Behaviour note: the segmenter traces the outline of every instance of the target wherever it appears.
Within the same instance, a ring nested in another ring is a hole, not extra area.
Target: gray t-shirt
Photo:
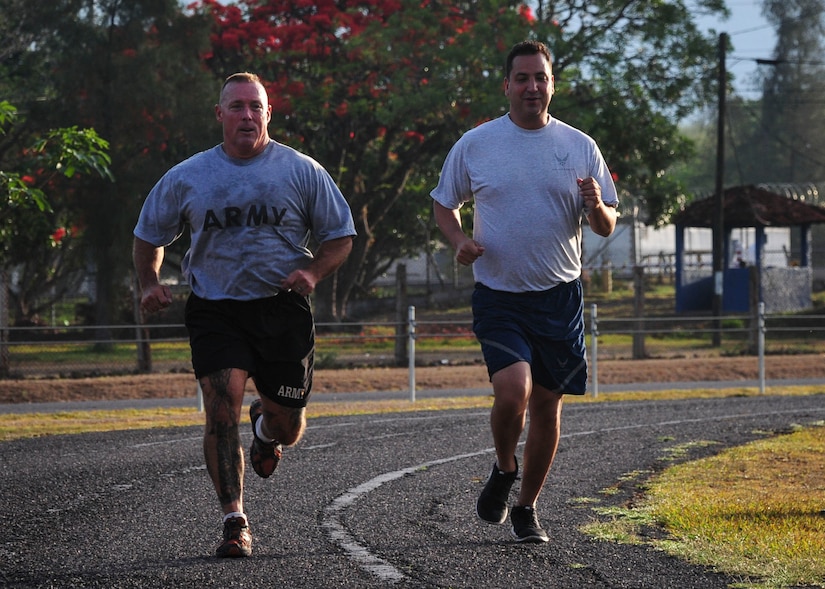
[[[349,205],[330,176],[315,160],[272,140],[261,154],[246,161],[227,157],[220,145],[195,155],[172,168],[158,182],[147,197],[134,230],[135,236],[155,246],[166,246],[178,239],[187,225],[191,233],[191,243],[182,263],[183,275],[196,295],[206,299],[250,300],[274,295],[279,291],[281,282],[294,270],[306,266],[313,257],[308,245],[311,235],[319,242],[356,235]]]
[[[585,212],[582,198],[578,191],[577,178],[594,177],[601,186],[603,203],[612,206],[618,205],[618,197],[611,175],[595,142],[586,134],[553,118],[540,130],[528,130],[518,127],[505,115],[467,132],[457,141],[446,158],[438,184],[431,194],[432,198],[448,209],[457,209],[470,200],[475,201],[473,236],[486,250],[473,264],[474,278],[490,288],[510,292],[542,291],[578,278],[581,273],[581,225]]]

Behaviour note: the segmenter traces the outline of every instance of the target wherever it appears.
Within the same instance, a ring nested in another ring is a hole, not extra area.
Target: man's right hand
[[[467,237],[458,246],[456,250],[456,260],[463,265],[470,265],[476,261],[482,255],[486,249],[471,238]]]
[[[171,289],[166,285],[156,284],[143,290],[140,305],[141,310],[145,313],[153,313],[166,308],[172,303],[172,298]]]

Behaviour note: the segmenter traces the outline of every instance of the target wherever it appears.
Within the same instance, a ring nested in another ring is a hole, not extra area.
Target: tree
[[[760,133],[761,101],[748,100],[736,95],[728,94],[726,102],[725,125],[724,182],[725,186],[757,183],[762,176],[764,163],[760,159],[758,142]],[[692,198],[707,198],[715,192],[718,111],[714,106],[682,123],[680,131],[693,146],[694,153],[692,157],[670,167],[669,171],[685,188]]]
[[[219,129],[205,124],[221,78],[239,69],[255,70],[268,80],[275,113],[273,135],[317,158],[331,172],[350,201],[359,224],[357,248],[335,279],[323,282],[317,299],[320,318],[345,317],[348,298],[369,293],[373,280],[403,254],[422,249],[432,211],[429,196],[447,151],[464,130],[505,111],[501,88],[503,55],[513,43],[529,36],[547,41],[554,51],[557,90],[552,113],[596,136],[623,189],[646,199],[651,221],[664,219],[679,192],[664,170],[687,154],[689,145],[676,134],[675,120],[706,98],[713,86],[715,39],[705,39],[696,31],[692,17],[721,10],[721,0],[696,0],[690,8],[680,0],[646,0],[620,5],[602,0],[582,6],[571,1],[525,5],[517,1],[355,0],[322,1],[240,0],[233,4],[204,0],[184,10],[176,0],[57,0],[47,3],[0,0],[1,32],[15,38],[0,50],[0,90],[27,112],[25,133],[44,133],[48,128],[93,127],[110,142],[115,186],[90,176],[81,178],[76,190],[67,194],[66,209],[82,233],[82,255],[92,259],[97,286],[97,324],[108,324],[129,267],[130,230],[146,192],[166,168],[219,139]]]
[[[501,93],[503,56],[514,42],[530,37],[546,40],[554,51],[557,91],[552,112],[590,132],[601,142],[609,162],[627,190],[646,197],[652,220],[665,218],[674,199],[674,187],[664,173],[670,163],[686,156],[690,146],[677,134],[676,119],[711,95],[712,79],[707,66],[715,54],[715,40],[701,37],[692,20],[694,14],[722,12],[720,0],[700,0],[694,13],[681,2],[590,3],[584,11],[578,2],[538,3],[537,14],[520,2],[496,1],[469,2],[401,1],[320,2],[240,1],[231,5],[205,0],[200,5],[216,19],[208,65],[220,76],[237,70],[252,69],[269,82],[276,137],[314,155],[333,175],[354,208],[359,234],[355,250],[335,280],[323,285],[318,307],[329,316],[344,317],[349,296],[367,291],[373,279],[400,255],[423,246],[416,218],[431,219],[429,193],[448,149],[464,130],[504,112],[505,102]]]
[[[216,23],[209,65],[221,77],[238,70],[253,69],[266,80],[273,105],[273,135],[317,158],[332,174],[353,208],[359,235],[352,255],[336,277],[319,285],[318,314],[323,319],[346,316],[346,303],[354,293],[363,293],[393,259],[422,246],[416,217],[430,208],[426,196],[449,146],[465,128],[501,111],[500,101],[492,99],[501,83],[498,63],[505,48],[529,33],[527,20],[507,3],[401,2],[392,1],[326,2],[253,1],[227,5],[208,0],[202,4],[214,17]]]
[[[16,20],[14,28],[25,41],[0,64],[0,85],[20,95],[22,108],[28,113],[28,132],[39,132],[43,127],[66,126],[93,127],[109,141],[115,184],[86,175],[66,197],[64,209],[71,214],[70,224],[79,228],[79,246],[73,255],[90,266],[95,287],[94,304],[96,325],[111,325],[119,305],[129,308],[125,288],[131,267],[131,232],[143,199],[159,176],[178,161],[214,143],[219,135],[217,125],[208,125],[208,114],[220,87],[200,63],[201,52],[208,48],[208,22],[204,17],[185,12],[176,0],[137,0],[129,3],[116,0],[59,0],[48,3],[24,3],[19,0],[0,0],[15,5],[20,11],[6,13]]]
[[[17,322],[30,320],[46,307],[66,294],[83,277],[74,263],[78,260],[68,255],[76,244],[75,228],[67,228],[62,220],[67,212],[53,208],[52,203],[61,201],[54,195],[69,191],[79,174],[94,174],[113,181],[109,168],[108,143],[93,130],[72,127],[49,130],[43,137],[36,138],[31,146],[21,150],[13,161],[8,157],[0,160],[0,193],[6,195],[0,227],[0,275],[5,276],[10,268],[15,271],[16,279],[10,292]],[[3,137],[14,136],[13,130],[19,121],[17,108],[3,100],[0,104],[0,133]],[[8,286],[0,279],[0,288]],[[44,291],[50,294],[45,298],[41,296]],[[0,153],[9,153],[5,148]]]
[[[538,17],[558,21],[562,34],[555,45],[557,86],[561,86],[551,112],[588,132],[598,141],[612,170],[619,180],[620,191],[641,201],[650,224],[665,224],[687,197],[684,185],[668,171],[672,165],[691,157],[693,146],[679,131],[678,124],[689,114],[715,100],[716,36],[705,36],[696,26],[695,18],[727,12],[722,1],[616,3],[599,0],[583,8],[575,2],[538,2]]]
[[[823,42],[825,35],[825,0],[764,0],[763,14],[777,29],[777,43],[772,60],[764,68],[761,128],[755,145],[759,146],[758,156],[760,164],[756,181],[772,183],[793,183],[818,181],[825,178],[825,115],[822,96],[825,92],[825,70],[821,58],[825,49]]]
[[[728,95],[725,117],[725,184],[756,184],[815,183],[821,181],[825,172],[825,114],[822,110],[825,72],[821,57],[823,50],[823,15],[825,0],[796,0],[789,3],[770,0],[764,3],[765,14],[776,28],[777,40],[772,59],[763,59],[757,78],[763,86],[763,97],[758,100],[747,100],[732,94]],[[697,191],[707,194],[713,191],[715,164],[716,106],[706,113],[706,124],[701,136],[694,140],[700,145],[695,160],[679,173],[686,177]]]

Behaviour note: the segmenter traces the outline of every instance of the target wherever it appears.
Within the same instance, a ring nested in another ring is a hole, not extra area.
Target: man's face
[[[509,78],[505,79],[505,96],[509,98],[510,108],[510,117],[516,125],[528,129],[537,129],[546,125],[549,117],[548,110],[552,95],[554,82],[550,64],[544,56],[540,54],[520,55],[514,58]]]
[[[249,82],[232,82],[223,89],[220,102],[215,108],[217,120],[223,124],[223,148],[226,154],[233,158],[248,159],[261,153],[269,142],[267,127],[271,117],[271,110],[265,90],[260,84]]]

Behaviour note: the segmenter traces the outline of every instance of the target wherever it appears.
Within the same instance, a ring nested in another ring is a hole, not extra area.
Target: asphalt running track
[[[724,588],[736,580],[684,563],[652,549],[595,541],[577,530],[597,516],[584,498],[599,500],[602,506],[625,504],[636,493],[644,474],[670,466],[676,448],[689,449],[684,459],[703,457],[793,426],[825,420],[825,395],[797,397],[762,397],[566,405],[559,455],[537,509],[552,541],[545,545],[516,545],[509,537],[509,527],[484,524],[474,516],[474,503],[493,462],[486,409],[312,419],[302,443],[286,451],[283,463],[271,480],[260,480],[249,468],[246,478],[246,506],[255,538],[254,555],[250,559],[220,560],[212,556],[221,532],[219,509],[202,460],[201,427],[53,437],[0,443],[2,542],[0,549],[0,586],[12,588],[224,588],[427,587],[680,588]],[[246,445],[251,435],[245,426],[243,436]]]

